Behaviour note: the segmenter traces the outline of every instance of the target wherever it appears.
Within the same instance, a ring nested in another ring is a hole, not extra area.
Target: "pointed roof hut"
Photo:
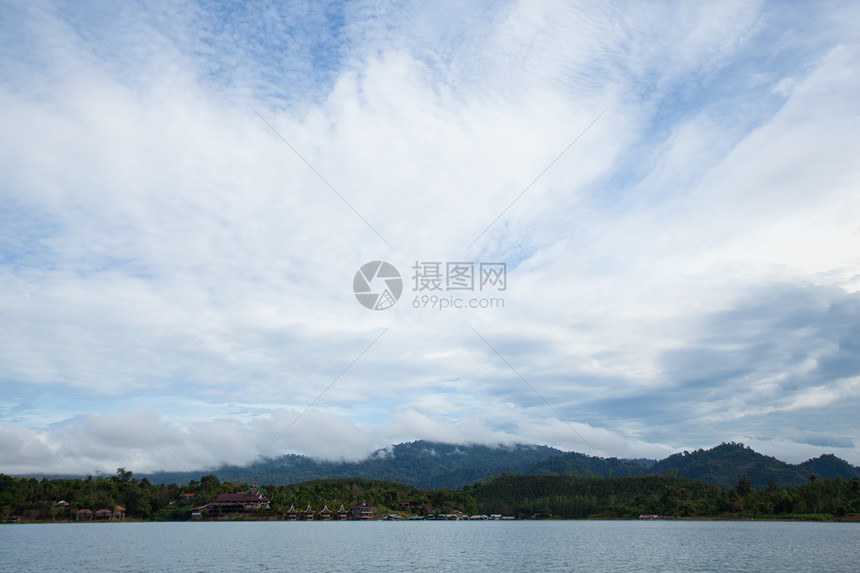
[[[314,520],[314,516],[315,512],[311,507],[309,504],[306,509],[302,514],[303,520],[308,521]]]

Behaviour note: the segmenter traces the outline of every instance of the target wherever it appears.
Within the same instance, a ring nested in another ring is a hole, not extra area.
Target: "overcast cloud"
[[[0,471],[59,473],[200,469],[291,452],[331,459],[360,459],[376,448],[413,439],[479,443],[536,443],[601,456],[656,457],[733,440],[795,464],[827,451],[860,465],[860,161],[860,6],[853,2],[802,3],[412,2],[12,2],[0,11]],[[506,291],[433,293],[412,290],[415,262],[506,262]],[[403,275],[404,293],[394,308],[374,312],[359,304],[352,291],[356,270],[372,260],[390,261]],[[439,311],[413,307],[429,294],[503,298],[504,308]]]

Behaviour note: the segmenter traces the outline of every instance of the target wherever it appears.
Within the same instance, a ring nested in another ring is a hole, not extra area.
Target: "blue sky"
[[[801,3],[423,2],[36,2],[5,2],[0,9],[0,170],[0,470],[6,473],[200,469],[291,452],[331,459],[360,459],[376,448],[413,439],[483,443],[537,443],[602,456],[656,457],[733,440],[794,463],[829,451],[860,465],[860,168],[855,160],[860,141],[860,10],[854,2]],[[508,263],[507,288],[502,292],[412,291],[415,262]],[[357,268],[375,259],[389,261],[403,274],[404,294],[394,307],[376,312],[359,305],[351,289]],[[504,307],[452,310],[421,308],[422,294],[465,300],[498,297]]]

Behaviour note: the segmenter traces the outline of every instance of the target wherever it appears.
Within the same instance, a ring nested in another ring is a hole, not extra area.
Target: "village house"
[[[100,509],[95,512],[94,516],[96,520],[109,520],[113,514],[112,510],[104,508],[106,509]]]
[[[332,511],[328,509],[327,505],[324,505],[324,506],[323,510],[321,510],[319,515],[321,520],[326,521],[328,521],[332,519]]]
[[[229,514],[240,513],[261,509],[269,509],[269,500],[258,491],[255,486],[246,493],[221,494],[214,501],[204,505],[192,508],[191,519],[196,520],[226,518]],[[298,511],[292,503],[288,509],[281,517],[287,521],[341,521],[352,520],[365,521],[377,519],[374,513],[375,508],[361,500],[347,509],[342,503],[336,512],[332,511],[326,503],[318,513],[309,503],[304,511]],[[125,509],[117,506],[113,513],[113,519],[122,519]],[[424,509],[423,505],[411,502],[415,508]],[[83,515],[80,519],[86,519]]]
[[[93,514],[92,510],[88,509],[82,509],[76,512],[75,517],[76,521],[91,521],[93,518]]]
[[[367,504],[365,500],[361,500],[356,504],[350,507],[352,520],[371,520],[375,518],[373,513],[374,507]]]
[[[306,509],[302,514],[302,520],[305,521],[312,521],[314,518],[315,511],[312,509],[310,505],[308,505]]]
[[[58,515],[62,519],[63,519],[69,516],[70,508],[70,503],[63,500],[55,502],[51,505],[51,511],[52,519],[56,519]]]

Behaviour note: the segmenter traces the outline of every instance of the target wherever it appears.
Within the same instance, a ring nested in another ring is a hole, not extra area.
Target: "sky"
[[[357,460],[391,444],[421,439],[453,443],[544,444],[589,455],[656,458],[736,440],[792,464],[829,452],[860,466],[860,244],[860,5],[855,2],[594,2],[534,1],[406,2],[10,1],[0,3],[0,465],[2,473],[100,473],[206,469],[294,452],[329,460]]]

